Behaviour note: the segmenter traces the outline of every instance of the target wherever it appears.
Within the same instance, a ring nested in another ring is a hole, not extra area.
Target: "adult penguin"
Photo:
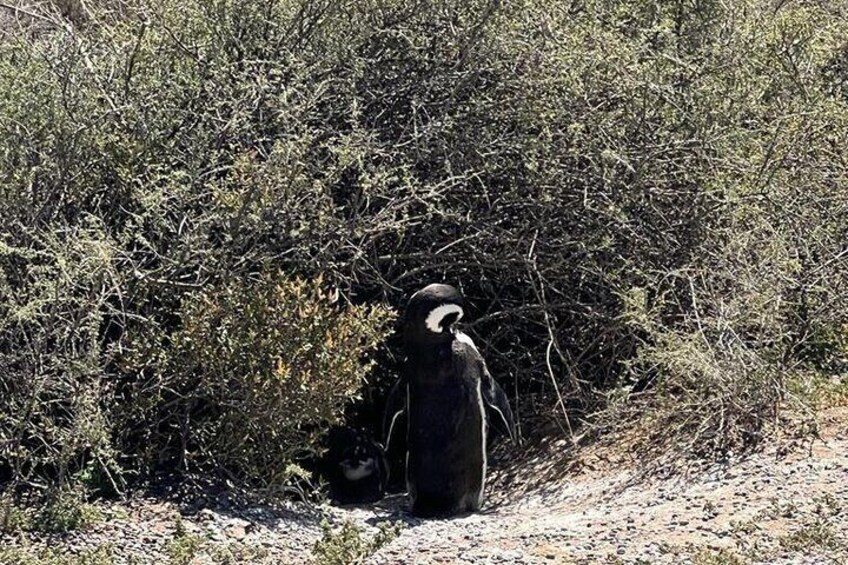
[[[487,467],[486,442],[490,423],[513,439],[514,435],[513,417],[505,394],[489,373],[482,357],[470,337],[455,330],[455,324],[465,315],[463,298],[454,287],[442,284],[432,284],[417,292],[410,298],[404,317],[404,336],[407,356],[400,377],[388,397],[384,423],[388,444],[401,417],[405,416],[407,427],[406,478],[413,514],[423,517],[446,516],[478,510],[483,503]]]

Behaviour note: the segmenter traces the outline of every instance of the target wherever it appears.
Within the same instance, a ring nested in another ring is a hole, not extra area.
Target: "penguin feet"
[[[412,504],[411,513],[415,516],[421,518],[448,518],[479,511],[482,501],[481,497],[476,494],[463,496],[458,499],[453,496],[435,495],[431,494],[429,495],[416,497]]]

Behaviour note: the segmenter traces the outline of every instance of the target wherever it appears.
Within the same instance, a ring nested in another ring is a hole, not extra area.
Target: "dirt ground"
[[[848,409],[833,410],[823,418],[821,439],[811,442],[778,441],[760,453],[722,465],[714,465],[665,478],[646,477],[637,461],[624,462],[601,451],[579,455],[570,465],[580,470],[543,485],[512,476],[512,488],[495,506],[479,514],[446,521],[427,521],[413,526],[367,561],[375,564],[416,563],[756,563],[848,563]],[[555,457],[541,457],[526,470],[532,476],[549,478],[559,467]]]
[[[621,456],[627,450],[598,448],[566,453],[557,443],[534,451],[521,465],[499,470],[490,480],[490,499],[483,512],[447,520],[418,520],[406,513],[403,495],[390,496],[375,505],[341,508],[288,502],[271,505],[246,504],[232,500],[226,493],[197,497],[142,496],[100,507],[103,519],[83,530],[61,535],[25,534],[0,537],[8,564],[29,555],[60,555],[79,563],[313,563],[313,544],[322,537],[322,521],[336,528],[348,520],[360,526],[363,539],[368,539],[381,523],[400,522],[404,526],[399,536],[363,561],[370,564],[453,564],[688,563],[699,564],[778,563],[848,564],[848,407],[829,411],[823,418],[820,440],[774,440],[763,450],[746,458],[661,477],[636,460]]]

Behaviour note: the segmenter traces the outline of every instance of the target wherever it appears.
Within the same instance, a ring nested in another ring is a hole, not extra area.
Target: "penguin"
[[[404,317],[403,328],[407,356],[400,375],[387,400],[384,421],[387,449],[402,418],[406,423],[406,479],[412,514],[421,517],[445,517],[479,510],[484,501],[487,460],[486,445],[490,428],[500,431],[514,440],[514,420],[506,395],[490,374],[479,351],[470,337],[456,330],[455,325],[465,314],[464,299],[454,287],[443,284],[432,284],[410,296]]]
[[[388,477],[388,467],[383,447],[364,431],[345,427],[338,427],[331,430],[328,436],[328,448],[323,460],[323,473],[329,484],[329,498],[333,503],[342,505],[368,503],[376,502],[383,498]]]

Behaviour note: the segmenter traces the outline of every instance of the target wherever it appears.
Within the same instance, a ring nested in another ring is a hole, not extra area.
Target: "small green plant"
[[[19,504],[9,495],[0,496],[0,532],[12,532],[30,529],[32,522],[32,512]]]
[[[58,532],[64,532],[81,529],[103,520],[103,513],[95,506],[86,502],[82,494],[76,491],[62,491],[53,499],[49,500],[44,509],[39,513],[36,525],[40,530]]]
[[[779,539],[781,547],[787,550],[807,554],[816,553],[841,552],[848,551],[848,542],[833,525],[822,519],[817,519],[793,532]]]
[[[31,499],[25,504],[16,501],[9,495],[0,498],[0,531],[19,531],[66,532],[84,528],[107,519],[107,515],[97,506],[86,501],[85,492],[79,488],[62,487],[50,492],[45,496]]]
[[[119,506],[114,506],[108,508],[103,512],[106,520],[114,520],[125,521],[130,519],[130,515],[126,508]]]
[[[810,513],[806,513],[804,522],[801,526],[792,532],[779,538],[779,545],[786,550],[807,554],[819,554],[848,556],[848,536],[835,525],[833,518],[840,515],[844,510],[841,502],[834,495],[826,494],[813,499],[813,507]]]
[[[235,542],[230,542],[223,545],[210,545],[204,548],[204,552],[208,555],[212,562],[218,565],[238,565],[255,562],[266,563],[269,556],[269,551],[264,547]]]
[[[101,510],[96,506],[86,502],[84,492],[78,488],[61,488],[49,495],[43,508],[37,512],[32,525],[33,529],[54,532],[65,532],[84,528],[103,520],[104,516]]]
[[[366,536],[363,528],[350,520],[346,520],[339,528],[334,530],[328,522],[324,521],[321,525],[323,533],[322,538],[316,542],[313,548],[313,553],[319,565],[354,565],[360,563],[367,557],[371,555],[400,535],[403,525],[399,522],[384,522],[379,525],[379,530],[370,539]]]
[[[26,547],[0,548],[0,565],[114,565],[114,547],[110,544],[104,544],[94,549],[88,549],[76,554],[70,554],[59,549],[46,549],[36,550]]]
[[[693,565],[745,565],[749,562],[730,550],[721,548],[722,549],[700,549],[694,554],[691,561]]]
[[[846,509],[844,500],[836,497],[829,493],[813,498],[815,506],[814,513],[819,516],[824,517],[829,517],[838,515],[845,511]]]
[[[800,510],[794,502],[790,501],[782,501],[776,497],[770,497],[768,506],[756,514],[754,519],[758,521],[765,520],[774,520],[780,518],[797,518],[800,514]]]
[[[174,534],[172,539],[168,542],[167,551],[173,565],[188,565],[198,553],[204,545],[204,541],[200,536],[189,533],[186,529],[181,517],[177,517]]]
[[[738,537],[745,537],[753,534],[759,530],[760,528],[758,524],[752,520],[748,520],[744,521],[740,520],[731,520],[729,523],[730,531]]]

